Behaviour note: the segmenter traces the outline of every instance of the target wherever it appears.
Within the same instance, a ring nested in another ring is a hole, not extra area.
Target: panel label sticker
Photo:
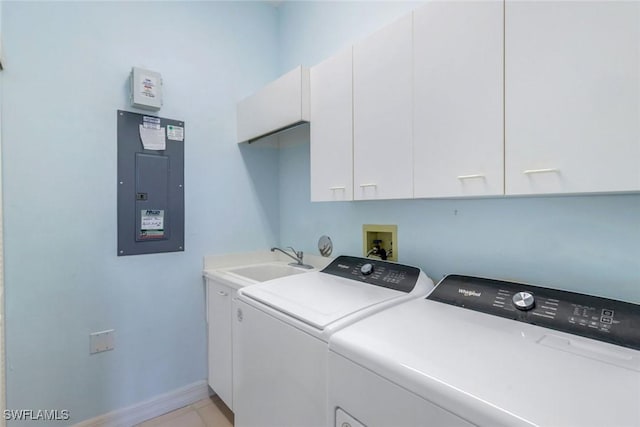
[[[167,125],[167,138],[170,140],[179,141],[183,141],[184,139],[184,128],[182,127],[177,126]]]
[[[147,129],[155,129],[159,130],[161,125],[161,119],[156,117],[143,116],[143,127]]]
[[[139,239],[156,239],[165,237],[164,228],[164,210],[157,210],[148,209],[144,210],[141,210],[141,222],[139,234]]]

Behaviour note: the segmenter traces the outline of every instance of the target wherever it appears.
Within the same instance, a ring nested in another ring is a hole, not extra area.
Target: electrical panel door
[[[120,256],[166,252],[184,251],[184,122],[123,111],[118,111],[118,243],[117,254]]]

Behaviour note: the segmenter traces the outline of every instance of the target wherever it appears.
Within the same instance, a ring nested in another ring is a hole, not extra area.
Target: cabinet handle
[[[559,172],[559,169],[555,168],[544,168],[542,169],[535,169],[525,170],[524,169],[523,174],[527,174],[546,173],[550,173]]]
[[[347,188],[344,186],[338,186],[334,187],[330,187],[329,190],[335,191],[336,190],[344,190]]]
[[[228,294],[229,293],[219,290],[217,291],[218,295],[223,296],[227,296]]]
[[[463,175],[457,176],[457,179],[461,180],[470,179],[481,178],[485,178],[485,175],[481,174],[473,174],[469,175]]]
[[[369,187],[377,187],[377,184],[375,183],[368,183],[364,184],[360,184],[361,189],[362,188]]]

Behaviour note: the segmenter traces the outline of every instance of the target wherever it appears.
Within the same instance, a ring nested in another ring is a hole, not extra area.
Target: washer
[[[328,417],[333,417],[335,426],[491,426],[640,426],[640,305],[529,285],[465,276],[447,276],[427,298],[410,301],[390,308],[337,332],[330,340]]]
[[[235,426],[286,427],[326,426],[334,420],[327,418],[327,371],[328,339],[332,334],[355,321],[391,306],[427,295],[433,288],[433,282],[418,268],[385,262],[345,256],[340,256],[322,271],[290,276],[243,288],[234,304],[235,317],[233,329],[234,355],[234,400]]]

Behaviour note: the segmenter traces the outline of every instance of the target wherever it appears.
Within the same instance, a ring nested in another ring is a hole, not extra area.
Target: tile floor
[[[204,399],[185,407],[176,410],[140,424],[136,427],[233,427],[233,414],[219,398],[218,396],[211,396],[210,398]]]

